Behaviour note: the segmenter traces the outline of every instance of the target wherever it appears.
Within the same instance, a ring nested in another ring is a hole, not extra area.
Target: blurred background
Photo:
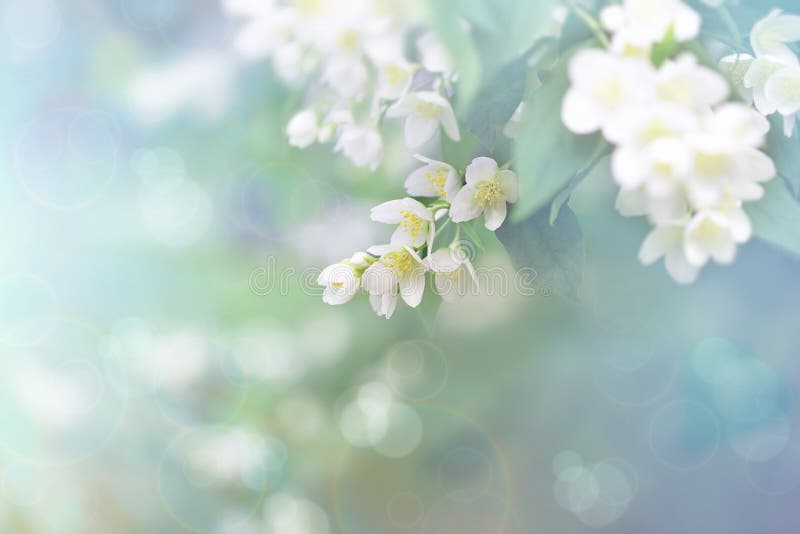
[[[697,285],[678,288],[660,268],[644,268],[635,259],[648,224],[619,217],[613,209],[615,190],[604,164],[579,189],[571,205],[583,226],[587,262],[580,301],[496,290],[441,309],[399,310],[391,322],[376,317],[363,297],[342,308],[322,304],[314,270],[388,238],[388,231],[369,222],[369,207],[403,194],[402,181],[414,166],[397,125],[388,125],[384,162],[374,174],[319,146],[302,152],[288,146],[283,130],[303,98],[276,78],[267,64],[241,61],[231,49],[237,26],[216,0],[3,0],[0,15],[0,360],[0,531],[11,533],[229,532],[238,534],[417,533],[794,533],[800,531],[800,415],[797,410],[800,273],[798,259],[754,240],[730,268],[708,268]],[[488,239],[476,264],[513,273],[501,245]]]

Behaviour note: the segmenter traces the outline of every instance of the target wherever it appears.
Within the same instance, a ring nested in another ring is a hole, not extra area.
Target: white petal
[[[676,9],[675,18],[673,23],[676,39],[681,42],[689,41],[695,38],[699,34],[701,25],[701,17],[696,11],[683,3],[679,3]]]
[[[397,294],[383,294],[382,297],[382,311],[384,316],[388,319],[390,319],[394,313],[398,302],[398,298]]]
[[[418,100],[415,94],[409,93],[399,100],[387,110],[386,115],[387,118],[398,118],[411,114],[415,108]]]
[[[431,139],[438,129],[438,120],[429,118],[422,118],[412,114],[407,117],[405,124],[405,141],[407,146],[413,150],[425,144]]]
[[[643,163],[641,159],[641,151],[634,148],[620,147],[614,152],[611,162],[612,173],[615,180],[624,190],[629,190],[638,188],[643,182],[645,178]]]
[[[750,240],[752,236],[752,226],[749,218],[743,210],[734,210],[728,213],[728,219],[732,237],[738,243],[744,243]]]
[[[475,199],[476,189],[470,185],[465,185],[458,193],[452,203],[450,211],[450,216],[453,222],[458,223],[469,221],[478,217],[483,210]]]
[[[496,161],[487,157],[478,157],[473,160],[466,170],[466,183],[470,185],[474,185],[479,182],[493,179],[498,172],[499,169]]]
[[[415,269],[406,276],[399,279],[400,293],[401,296],[408,306],[415,308],[421,303],[424,293],[426,281],[424,269],[420,267]]]
[[[660,227],[654,229],[647,237],[640,248],[639,255],[639,261],[645,265],[651,265],[656,262],[661,258],[665,256],[670,248],[670,229]]]
[[[795,114],[793,115],[784,117],[784,135],[787,137],[792,137],[796,124],[799,115]]]
[[[756,23],[751,33],[751,44],[757,56],[773,56],[786,61],[798,60],[786,43],[800,40],[800,16],[783,14],[778,10],[774,10],[765,18]]]
[[[371,209],[371,220],[377,222],[388,224],[397,224],[404,218],[402,213],[406,208],[405,199],[387,201]]]
[[[672,278],[677,282],[681,284],[691,284],[696,281],[700,271],[699,268],[690,264],[682,252],[668,255],[665,260],[665,267]]]
[[[514,203],[518,201],[518,176],[512,171],[508,170],[498,171],[497,178],[504,196],[505,196],[507,202]]]
[[[450,139],[457,142],[461,140],[458,124],[453,110],[448,101],[446,108],[442,108],[440,120],[445,132]]]
[[[742,149],[736,156],[736,163],[738,172],[743,180],[758,182],[765,182],[770,180],[776,176],[777,172],[774,161],[766,154],[756,149]]]
[[[427,257],[424,262],[428,269],[436,273],[451,273],[460,268],[461,264],[457,259],[457,255],[458,253],[448,248],[443,248],[435,252]]]
[[[770,78],[765,87],[765,95],[768,100],[774,103],[780,113],[784,115],[791,115],[800,111],[800,68],[787,68],[779,71]]]
[[[485,226],[488,230],[493,231],[497,230],[502,225],[506,218],[507,212],[507,206],[506,202],[501,200],[492,205],[486,206],[484,216],[485,214]]]
[[[603,115],[599,110],[592,99],[575,87],[569,90],[564,99],[562,107],[562,121],[567,128],[574,133],[579,134],[587,134],[592,133],[600,129],[603,124]]]

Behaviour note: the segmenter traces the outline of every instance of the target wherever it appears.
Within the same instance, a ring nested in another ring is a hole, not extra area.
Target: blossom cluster
[[[455,238],[449,246],[435,249],[438,222],[440,231],[451,222],[461,224],[484,216],[484,226],[493,232],[506,220],[507,204],[516,202],[518,197],[518,180],[515,172],[500,167],[495,160],[484,157],[475,158],[462,176],[453,166],[443,162],[417,156],[424,165],[410,174],[404,184],[409,197],[383,203],[373,208],[370,215],[373,221],[396,226],[389,244],[373,246],[323,270],[317,283],[325,287],[323,299],[329,305],[347,304],[362,288],[368,293],[372,308],[380,316],[391,318],[400,299],[413,309],[422,302],[427,282],[426,273],[432,273],[436,293],[446,302],[453,302],[466,293],[470,284],[475,282],[475,271],[468,255],[460,246],[458,226]],[[427,204],[417,199],[428,200]]]
[[[334,143],[334,151],[343,153],[357,166],[375,170],[382,158],[384,144],[380,129],[383,119],[406,117],[405,138],[408,146],[414,150],[429,141],[441,125],[450,139],[459,140],[460,136],[454,113],[447,96],[456,77],[448,54],[431,32],[423,32],[416,37],[412,53],[408,53],[406,44],[419,22],[399,4],[376,0],[350,0],[343,2],[332,0],[296,0],[284,2],[277,0],[225,0],[227,11],[246,20],[235,41],[235,47],[242,56],[251,60],[271,59],[276,74],[284,81],[307,88],[306,107],[292,116],[285,129],[291,146],[306,148],[316,143]]]
[[[780,113],[784,120],[784,132],[787,137],[792,137],[800,111],[800,60],[787,43],[800,41],[800,16],[785,14],[776,9],[753,27],[750,37],[751,45],[755,55],[745,54],[736,54],[722,58],[721,67],[728,72],[744,97],[755,105],[756,109],[765,116]]]
[[[608,7],[600,14],[604,27],[612,33],[609,50],[589,49],[577,53],[571,60],[569,74],[572,85],[563,101],[562,120],[573,133],[588,134],[599,131],[615,148],[612,160],[612,174],[620,189],[616,207],[624,216],[646,216],[654,227],[641,248],[640,261],[649,265],[664,257],[668,272],[679,283],[692,283],[711,258],[722,265],[733,261],[738,245],[751,239],[751,223],[743,208],[745,202],[757,200],[764,194],[762,184],[777,174],[773,161],[760,149],[770,128],[768,120],[745,104],[729,102],[730,87],[719,73],[699,64],[695,55],[685,52],[657,66],[651,58],[655,46],[670,38],[679,42],[693,40],[700,31],[700,16],[680,0],[661,1],[627,0],[622,4]]]

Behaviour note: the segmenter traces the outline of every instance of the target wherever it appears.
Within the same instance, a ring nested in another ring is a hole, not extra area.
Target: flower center
[[[724,154],[718,153],[698,153],[695,158],[695,167],[697,172],[702,175],[714,177],[722,175],[727,168],[728,157]]]
[[[415,261],[411,254],[407,250],[403,249],[403,250],[396,251],[388,254],[381,259],[381,262],[398,276],[411,272],[414,266]]]
[[[426,225],[424,220],[412,212],[404,209],[401,213],[403,217],[400,223],[400,225],[404,232],[408,234],[415,239],[422,233]]]
[[[615,78],[611,78],[606,80],[596,88],[595,95],[606,107],[611,108],[617,107],[623,103],[625,99],[625,90],[621,83]]]
[[[476,191],[473,199],[482,207],[494,204],[504,196],[499,181],[496,179],[491,179],[479,183],[476,187]]]
[[[385,70],[387,82],[393,86],[400,85],[404,81],[405,77],[405,72],[402,68],[394,64],[390,64],[392,65],[387,66]]]
[[[359,38],[357,32],[351,28],[340,33],[338,41],[342,49],[348,51],[353,51],[357,50],[359,42]]]
[[[446,197],[445,186],[447,175],[446,169],[440,167],[434,172],[429,171],[425,173],[425,176],[430,185],[429,188],[430,192],[436,194],[441,197]]]
[[[674,132],[660,119],[655,119],[645,125],[645,127],[641,132],[640,137],[642,144],[647,144],[659,138],[673,135]]]
[[[440,115],[440,109],[437,105],[427,102],[423,101],[419,101],[416,106],[416,113],[419,117],[423,118],[434,119],[438,119]]]
[[[694,103],[694,95],[691,89],[692,83],[683,77],[678,77],[668,83],[663,84],[658,87],[658,96],[662,99],[674,103],[689,107]]]

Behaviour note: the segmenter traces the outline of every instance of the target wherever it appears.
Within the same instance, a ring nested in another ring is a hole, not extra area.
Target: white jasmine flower
[[[298,14],[292,8],[279,8],[268,2],[259,2],[260,6],[253,6],[253,10],[248,13],[242,12],[238,13],[249,18],[236,36],[233,44],[236,52],[245,59],[251,61],[264,59],[276,53],[281,47],[289,45],[295,37],[296,30],[299,24]]]
[[[427,71],[435,73],[448,73],[452,71],[453,62],[449,53],[433,33],[429,32],[422,35],[417,41],[417,47],[422,58],[422,65]]]
[[[465,253],[457,249],[448,248],[439,250],[428,256],[424,261],[426,268],[434,273],[434,281],[437,293],[446,303],[453,303],[468,293],[470,285],[478,282],[474,267]]]
[[[639,259],[645,265],[652,265],[662,258],[665,258],[665,266],[668,272],[676,282],[683,284],[691,284],[696,280],[699,273],[700,267],[691,264],[687,258],[684,245],[685,223],[681,222],[658,226],[648,235],[639,252]]]
[[[800,109],[800,66],[793,66],[784,68],[776,72],[768,81],[765,86],[765,93],[766,99],[774,105],[778,112],[785,116],[794,116]]]
[[[723,73],[727,74],[733,86],[742,98],[751,103],[753,102],[753,93],[752,89],[745,86],[745,77],[752,64],[755,59],[752,55],[741,53],[743,54],[734,54],[723,57],[720,61],[719,65],[720,69]]]
[[[651,99],[653,83],[655,72],[651,65],[644,61],[632,59],[622,59],[602,50],[588,49],[577,53],[570,62],[569,74],[572,85],[565,97],[562,109],[562,119],[567,128],[577,134],[588,134],[604,128],[611,119],[616,116],[627,107],[634,107]]]
[[[777,104],[770,100],[766,94],[766,86],[773,75],[787,67],[787,64],[772,57],[761,57],[755,59],[746,73],[744,79],[744,87],[752,90],[754,103],[759,112],[765,115],[769,115],[777,112]]]
[[[299,148],[306,148],[312,145],[317,139],[319,128],[318,119],[316,114],[312,109],[307,109],[299,112],[292,117],[289,122],[286,129],[286,133],[289,138],[290,145]]]
[[[698,209],[707,209],[721,202],[724,197],[734,191],[743,199],[755,200],[761,197],[763,190],[757,183],[766,181],[774,177],[774,165],[768,157],[756,149],[746,149],[729,143],[712,135],[705,134],[693,137],[690,141],[693,151],[693,159],[686,185],[688,197],[692,206]]]
[[[272,57],[274,70],[280,79],[290,84],[298,84],[311,72],[317,67],[317,58],[308,52],[302,43],[294,41],[278,48],[274,53]]]
[[[415,308],[421,303],[425,287],[425,267],[422,260],[414,250],[406,246],[394,245],[385,245],[369,248],[368,252],[381,258],[363,272],[362,285],[370,295],[370,302],[375,312],[380,316],[390,318],[395,311],[399,295],[410,307]]]
[[[697,267],[702,267],[712,258],[720,264],[729,264],[735,259],[737,244],[747,242],[752,235],[752,231],[749,219],[743,210],[738,208],[729,210],[711,210],[699,212],[687,225],[685,231],[685,252],[689,263]]]
[[[752,148],[757,148],[763,146],[770,129],[770,123],[765,117],[748,106],[738,103],[728,103],[717,108],[711,118],[706,122],[706,126],[712,133],[729,139],[733,143],[739,143]]]
[[[357,100],[361,100],[365,93],[369,79],[369,75],[366,67],[361,59],[347,56],[338,56],[329,60],[325,68],[324,79],[342,98],[351,98]]]
[[[797,63],[797,57],[787,43],[800,41],[800,16],[783,14],[781,10],[773,10],[769,15],[755,24],[750,34],[751,45],[757,57],[771,57],[788,64]]]
[[[458,192],[460,185],[460,178],[457,171],[449,164],[427,158],[419,155],[415,155],[416,159],[426,164],[409,175],[405,183],[405,188],[409,195],[417,197],[438,197],[452,202]]]
[[[318,141],[321,143],[327,143],[332,140],[341,126],[346,125],[351,125],[355,122],[352,113],[349,109],[336,108],[328,113],[320,126],[318,136]]]
[[[381,160],[383,148],[383,141],[381,135],[375,128],[367,126],[349,125],[345,125],[341,128],[343,130],[335,146],[335,151],[342,151],[357,167],[369,167],[372,171],[376,170]]]
[[[660,100],[700,111],[719,104],[726,100],[729,95],[729,85],[723,77],[716,72],[697,64],[697,59],[692,54],[683,54],[675,60],[666,62],[658,72],[656,80],[656,90],[657,96]]]
[[[624,217],[636,217],[649,215],[648,200],[646,192],[641,188],[636,189],[620,189],[615,202],[615,209]]]
[[[445,133],[454,141],[460,141],[460,132],[452,106],[448,100],[436,92],[414,92],[405,95],[387,111],[387,117],[394,118],[407,117],[405,125],[405,141],[409,148],[417,148],[429,141],[437,131],[440,123],[444,129]]]
[[[391,238],[391,243],[397,245],[405,245],[416,248],[427,243],[430,250],[435,232],[435,226],[433,214],[427,207],[418,201],[411,198],[407,198],[385,202],[371,209],[371,217],[373,221],[389,224],[399,225]]]
[[[698,13],[679,0],[625,0],[624,4],[608,6],[601,13],[601,23],[610,31],[616,34],[615,39],[620,48],[614,47],[617,52],[629,56],[632,49],[649,51],[653,45],[662,41],[671,29],[674,33],[674,37],[680,42],[690,41],[699,34],[701,19]]]
[[[395,100],[399,98],[406,92],[410,85],[417,67],[402,58],[397,59],[380,61],[378,64],[379,76],[379,86],[377,92],[378,97],[388,100]]]
[[[650,192],[657,194],[665,194],[673,191],[685,178],[691,166],[692,158],[692,152],[681,139],[670,137],[662,137],[649,144],[643,149],[631,147],[621,147],[616,150],[612,159],[612,168],[615,180],[623,189],[634,189],[646,186]]]
[[[374,261],[366,253],[356,253],[349,259],[330,266],[323,270],[317,280],[317,284],[325,287],[323,295],[323,302],[330,305],[341,305],[351,301],[360,288],[362,275],[365,269]]]
[[[500,170],[497,163],[489,158],[481,157],[475,159],[468,167],[466,173],[466,184],[458,193],[452,203],[450,214],[452,221],[458,223],[475,219],[483,213],[485,217],[485,227],[492,231],[500,227],[505,220],[507,213],[507,203],[515,203],[518,198],[518,180],[516,174],[509,170]]]
[[[608,119],[604,132],[606,139],[614,144],[634,148],[641,148],[659,139],[666,138],[679,138],[698,129],[700,124],[697,114],[681,106],[665,102],[651,103],[625,108],[618,114]]]

